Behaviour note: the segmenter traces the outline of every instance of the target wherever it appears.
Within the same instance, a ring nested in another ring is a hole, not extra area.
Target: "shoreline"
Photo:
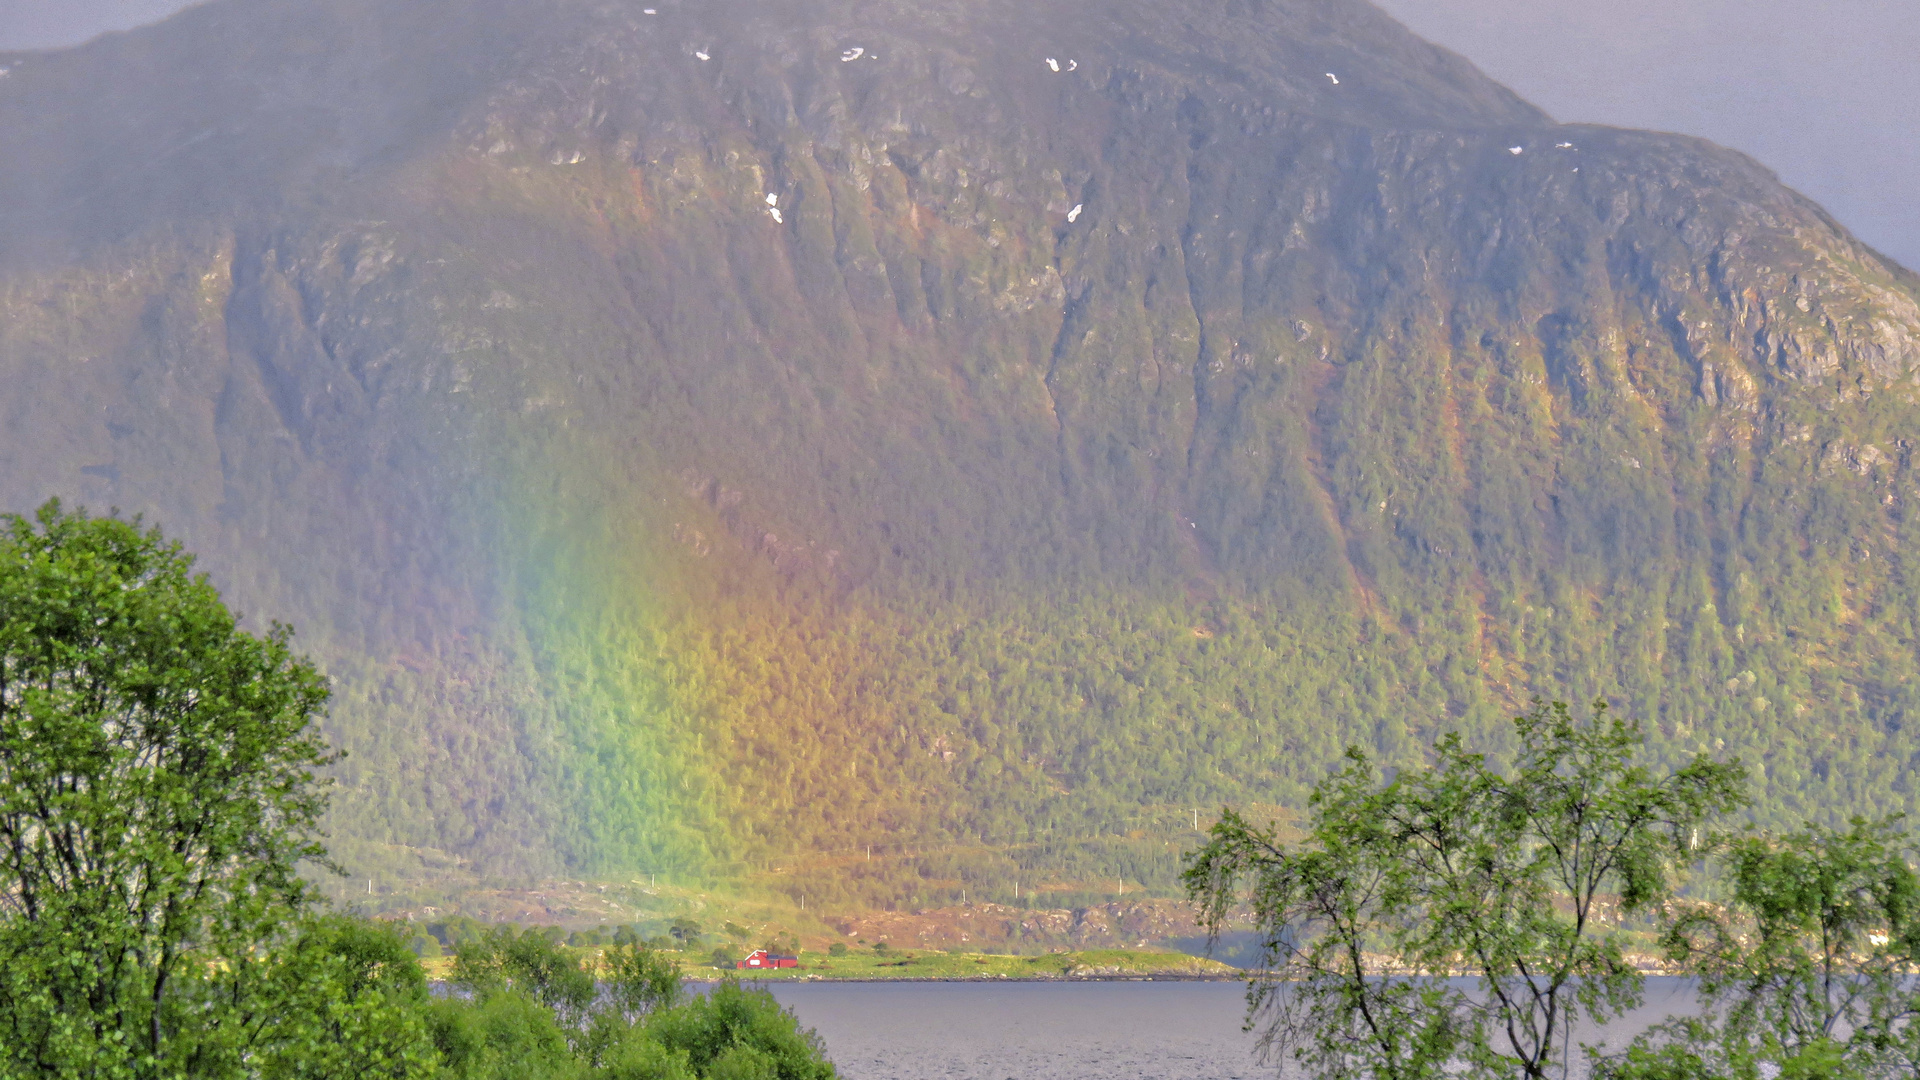
[[[1032,983],[1159,982],[1246,982],[1246,975],[1163,973],[1159,974],[1040,975],[910,976],[884,977],[807,974],[794,976],[757,976],[738,980],[744,983],[853,983],[880,984],[910,982],[921,983],[970,983],[993,984]],[[703,976],[683,975],[683,982],[705,985],[717,985],[732,977],[724,974]]]
[[[710,985],[732,978],[746,985],[809,982],[952,982],[985,983],[1035,982],[1244,981],[1249,973],[1212,959],[1173,951],[1100,949],[1021,955],[910,950],[810,952],[795,966],[742,968],[714,963],[713,958],[676,951],[662,953],[678,967],[684,982]],[[425,962],[430,979],[445,981],[451,977],[452,958],[440,957]],[[598,954],[581,948],[580,960],[597,964]]]

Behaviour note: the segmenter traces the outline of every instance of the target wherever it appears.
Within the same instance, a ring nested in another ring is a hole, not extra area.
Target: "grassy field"
[[[840,957],[821,952],[802,952],[798,967],[785,969],[743,970],[715,967],[707,957],[682,956],[682,969],[688,981],[709,981],[735,975],[747,981],[825,979],[860,980],[924,979],[930,980],[1156,978],[1238,978],[1237,970],[1219,962],[1182,953],[1133,950],[1092,950],[1021,956],[902,949],[883,953],[857,948]],[[445,979],[451,975],[452,957],[436,957],[421,961],[432,979]]]
[[[840,957],[822,953],[803,953],[796,968],[752,971],[729,971],[708,966],[687,966],[688,979],[716,978],[731,974],[750,980],[835,979],[868,980],[893,979],[1055,979],[1153,977],[1236,978],[1236,970],[1220,962],[1179,953],[1129,950],[1094,950],[1025,956],[908,950],[880,953],[858,948]]]

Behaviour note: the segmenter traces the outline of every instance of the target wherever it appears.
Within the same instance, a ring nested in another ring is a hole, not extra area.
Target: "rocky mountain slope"
[[[1920,285],[1746,158],[1684,137],[1558,124],[1360,0],[631,0],[213,0],[161,25],[63,52],[0,59],[0,505],[24,510],[48,495],[146,514],[186,542],[245,611],[293,622],[338,678],[334,735],[348,751],[333,821],[344,859],[384,883],[653,873],[757,881],[829,904],[997,895],[1020,878],[1169,880],[1199,808],[1251,800],[1293,806],[1350,741],[1405,762],[1445,728],[1502,747],[1505,718],[1533,693],[1611,696],[1671,758],[1708,747],[1756,764],[1762,816],[1908,809],[1920,587],[1911,574]]]

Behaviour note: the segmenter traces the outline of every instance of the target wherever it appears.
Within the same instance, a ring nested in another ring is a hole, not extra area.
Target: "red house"
[[[797,968],[797,958],[792,956],[782,956],[770,954],[766,949],[757,949],[748,954],[746,958],[735,963],[738,969]]]

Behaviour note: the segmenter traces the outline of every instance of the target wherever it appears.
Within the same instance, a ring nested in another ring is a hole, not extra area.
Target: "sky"
[[[1920,269],[1920,3],[1915,0],[1373,0],[1421,35],[1464,55],[1558,119],[1688,133],[1745,152],[1773,169],[1786,183],[1812,197],[1864,240],[1913,269]]]
[[[1915,0],[1373,0],[1420,34],[1460,53],[1559,119],[1696,134],[1750,154],[1777,172],[1785,182],[1814,198],[1863,239],[1912,268],[1920,269],[1920,3]],[[0,49],[57,47],[157,19],[184,5],[180,0],[0,0]]]

